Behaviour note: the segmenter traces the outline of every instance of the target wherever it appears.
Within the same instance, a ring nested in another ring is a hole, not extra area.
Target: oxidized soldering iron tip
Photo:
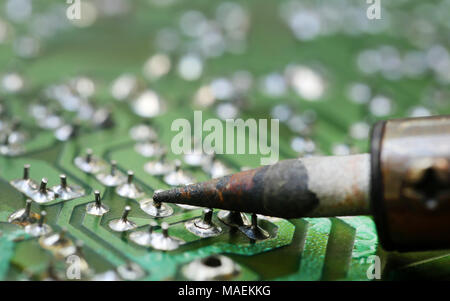
[[[366,214],[370,211],[368,199],[370,162],[369,154],[329,157],[314,157],[281,161],[271,166],[265,166],[201,183],[178,187],[170,190],[155,193],[153,200],[157,202],[179,203],[211,208],[219,208],[234,211],[256,213],[271,216],[290,218],[309,216],[332,216]]]

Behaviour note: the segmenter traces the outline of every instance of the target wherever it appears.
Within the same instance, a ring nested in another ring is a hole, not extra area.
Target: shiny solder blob
[[[27,195],[33,193],[38,189],[38,185],[34,180],[30,178],[30,164],[25,164],[23,170],[23,176],[21,179],[17,179],[10,181],[10,184],[18,190],[22,192]]]
[[[15,143],[11,143],[11,133],[7,133],[4,137],[2,141],[0,143],[0,153],[1,155],[10,156],[17,156],[24,153],[25,149],[23,145]]]
[[[147,231],[137,231],[130,233],[129,238],[130,236],[130,240],[137,244],[141,246],[148,247],[152,246],[152,242],[154,235],[154,230],[157,225],[156,221],[151,221],[149,227]]]
[[[32,200],[39,204],[46,203],[50,202],[54,200],[58,197],[58,194],[56,193],[52,190],[47,187],[48,181],[46,178],[42,178],[40,186],[38,190],[30,194],[30,196]]]
[[[11,223],[18,224],[22,226],[26,226],[30,224],[35,223],[40,217],[40,215],[31,211],[31,207],[32,201],[33,200],[27,199],[25,208],[20,209],[12,213],[8,218],[8,222]]]
[[[190,280],[200,281],[223,280],[229,280],[233,278],[239,274],[241,269],[240,269],[239,265],[234,262],[229,258],[222,255],[213,255],[208,257],[204,258],[197,259],[189,263],[182,268],[182,272],[185,277]]]
[[[25,232],[35,237],[36,237],[48,234],[48,233],[52,232],[52,228],[49,225],[45,224],[45,219],[47,214],[46,211],[41,211],[39,220],[35,223],[26,226],[25,228]]]
[[[84,196],[85,192],[85,191],[81,186],[73,184],[69,185],[67,182],[67,178],[65,174],[61,174],[60,177],[60,184],[56,186],[52,187],[52,191],[53,191],[57,194],[59,199],[65,200],[69,200],[77,198]]]
[[[64,228],[59,232],[50,233],[40,237],[39,242],[41,247],[52,252],[56,257],[61,258],[65,258],[75,253],[76,251],[76,247],[73,243],[67,236],[67,229]]]
[[[175,170],[175,165],[171,162],[166,159],[166,153],[163,153],[158,160],[149,162],[144,165],[144,170],[148,173],[154,176],[163,176]]]
[[[119,195],[125,198],[134,199],[139,198],[144,196],[144,194],[140,187],[134,183],[134,175],[133,171],[128,171],[127,174],[127,182],[123,184],[118,186],[115,191]]]
[[[109,224],[110,229],[117,232],[123,232],[131,230],[137,228],[137,224],[132,221],[128,219],[129,212],[131,211],[131,207],[127,205],[124,209],[122,216],[120,219],[115,219],[110,221]]]
[[[195,181],[194,177],[189,173],[182,170],[181,169],[181,162],[177,160],[176,162],[175,160],[175,170],[169,173],[164,176],[164,181],[168,184],[172,186],[185,185],[192,183]]]
[[[89,203],[86,206],[86,210],[87,214],[93,215],[96,216],[101,216],[110,211],[109,207],[104,204],[102,204],[100,193],[99,191],[95,191],[94,193],[95,197],[95,202]]]
[[[213,214],[213,209],[204,209],[203,217],[187,221],[185,224],[186,229],[190,232],[199,237],[204,237],[202,238],[217,236],[222,233],[222,228],[214,223],[212,220]]]
[[[257,214],[253,213],[252,216],[251,226],[241,226],[240,225],[239,230],[247,236],[251,241],[255,241],[264,240],[270,237],[270,234],[265,230],[258,225],[258,219]]]
[[[79,156],[74,159],[74,164],[80,169],[84,172],[90,174],[95,174],[100,172],[106,168],[106,163],[100,158],[94,155],[92,149],[87,149],[86,152],[85,156]]]
[[[125,280],[136,280],[145,276],[145,271],[137,264],[133,262],[128,262],[123,265],[118,266],[116,270],[120,277]]]
[[[115,187],[120,185],[126,183],[127,179],[127,178],[123,173],[118,170],[117,169],[117,162],[113,160],[110,162],[111,166],[109,172],[108,171],[102,172],[96,175],[96,178],[104,185],[108,187]]]
[[[151,216],[156,217],[165,217],[169,216],[173,214],[173,208],[166,204],[158,202],[156,202],[152,199],[147,198],[140,201],[140,206],[142,210]],[[154,192],[158,192],[158,190]]]
[[[141,155],[145,157],[152,157],[159,156],[164,153],[164,150],[162,146],[157,142],[152,140],[150,140],[146,141],[138,142],[135,146],[135,151]]]
[[[218,218],[224,223],[229,226],[237,228],[243,226],[250,226],[250,222],[245,214],[235,211],[227,211],[221,210],[218,214]]]
[[[161,225],[162,233],[153,233],[152,243],[152,247],[157,250],[165,251],[169,251],[177,249],[180,245],[185,244],[183,243],[185,242],[180,239],[173,237],[169,235],[169,225],[165,222],[164,221]]]

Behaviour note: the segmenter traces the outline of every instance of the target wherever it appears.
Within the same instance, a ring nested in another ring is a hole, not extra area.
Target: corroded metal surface
[[[270,216],[291,217],[301,216],[317,207],[319,202],[314,193],[308,189],[308,174],[303,164],[299,159],[281,161],[271,166],[264,166],[259,168],[241,172],[202,183],[184,186],[155,194],[154,199],[159,201],[166,202],[178,203],[245,212],[252,212]]]
[[[236,211],[262,214],[268,216],[289,218],[311,216],[326,216],[368,214],[369,154],[335,157],[323,157],[285,160],[272,165],[242,172],[216,179],[207,182],[180,187],[156,194],[155,198],[162,202],[180,203],[212,208],[218,208]]]
[[[384,214],[382,218],[384,222],[383,229],[387,241],[386,245],[396,249],[419,249],[442,248],[450,247],[450,116],[438,116],[434,117],[386,121],[380,145],[379,161],[382,187],[382,198],[374,201],[383,202]]]

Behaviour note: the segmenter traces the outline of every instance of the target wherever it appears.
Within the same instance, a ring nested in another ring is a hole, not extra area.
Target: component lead
[[[126,206],[123,213],[121,218],[120,219],[116,219],[109,222],[109,226],[113,231],[120,232],[128,231],[137,228],[137,224],[129,220],[128,219],[129,212],[131,211],[131,207],[130,206]]]
[[[169,231],[168,233],[169,225],[165,222],[164,221],[161,225],[162,233],[155,233],[153,234],[152,245],[153,248],[159,250],[168,251],[177,249],[181,244],[185,243],[180,239],[169,236]]]
[[[105,172],[99,173],[96,177],[102,184],[108,187],[115,187],[122,184],[126,182],[127,179],[123,173],[117,170],[117,162],[113,160],[110,163],[111,165],[109,173]]]
[[[135,151],[141,155],[145,157],[153,157],[161,155],[164,151],[164,150],[159,143],[149,140],[145,142],[140,142],[136,143],[135,147]]]
[[[58,197],[63,200],[69,200],[81,197],[85,194],[85,192],[83,188],[77,185],[68,185],[67,183],[67,179],[66,175],[62,174],[61,176],[60,174],[60,185],[58,185],[52,188],[53,191],[58,194]]]
[[[12,143],[10,142],[11,138],[11,134],[7,133],[4,138],[1,144],[0,145],[0,153],[1,155],[10,156],[16,156],[22,154],[25,150],[22,144],[16,143]]]
[[[56,199],[57,195],[53,190],[47,188],[48,181],[46,178],[42,178],[40,186],[39,189],[31,194],[30,197],[37,203],[41,204],[50,202]]]
[[[148,247],[152,246],[152,241],[154,232],[154,228],[158,225],[155,221],[151,221],[153,222],[150,222],[149,229],[146,231],[136,231],[131,233],[130,235],[130,239],[135,243],[141,246]]]
[[[253,213],[251,217],[251,225],[249,226],[242,226],[238,228],[248,237],[252,240],[264,240],[270,237],[269,233],[258,225],[258,218],[256,213]]]
[[[194,180],[193,176],[188,173],[181,170],[181,163],[178,159],[175,162],[175,170],[164,176],[164,181],[168,184],[172,186],[187,185],[193,182],[194,182]]]
[[[152,199],[144,199],[140,201],[140,206],[142,210],[151,216],[156,217],[165,217],[169,216],[173,214],[173,208],[168,205],[164,203],[158,202],[156,202]],[[158,190],[154,192],[156,193]]]
[[[30,179],[30,167],[29,163],[24,165],[23,174],[23,178],[10,181],[10,184],[18,190],[27,195],[31,194],[32,193],[37,190],[38,186],[38,185],[34,180]]]
[[[67,235],[67,228],[63,228],[59,233],[50,233],[46,235],[40,237],[39,242],[42,248],[46,249],[52,252],[55,256],[65,258],[70,255],[75,254],[76,250],[75,246],[71,240],[67,238],[66,233]]]
[[[25,232],[35,237],[45,235],[51,232],[52,232],[52,230],[50,226],[44,223],[47,214],[46,211],[41,211],[40,216],[40,217],[37,223],[30,224],[25,227]]]
[[[30,224],[34,223],[38,220],[40,216],[38,214],[31,212],[31,208],[32,200],[28,199],[27,198],[25,208],[20,209],[11,214],[8,218],[8,222],[11,223],[18,224],[22,226],[26,226]]]
[[[87,149],[86,152],[85,162],[87,163],[91,163],[92,161],[93,152],[92,149]]]
[[[24,166],[23,177],[24,180],[28,180],[29,178],[29,172],[30,166],[29,164],[25,164]]]
[[[74,159],[74,164],[80,169],[86,173],[91,174],[95,174],[101,171],[105,168],[106,164],[103,160],[93,155],[93,153],[92,149],[87,149],[86,151],[86,155],[84,156],[79,156]]]
[[[137,185],[133,183],[134,175],[133,171],[128,171],[127,176],[127,182],[121,185],[116,188],[116,193],[121,196],[126,198],[135,199],[143,196],[144,194],[141,190]]]
[[[101,216],[108,212],[109,211],[109,207],[103,204],[102,205],[100,193],[99,191],[95,191],[94,193],[95,197],[95,202],[90,203],[86,205],[86,212],[91,215],[100,216]]]
[[[221,210],[218,214],[218,218],[225,224],[233,227],[248,226],[250,225],[250,222],[245,214],[235,211],[229,211]]]
[[[210,237],[219,235],[222,231],[221,227],[220,227],[212,222],[213,213],[213,209],[204,209],[203,214],[203,218],[199,218],[192,220],[187,221],[185,224],[186,229],[190,232],[197,236],[207,238],[205,237]]]
[[[171,163],[166,160],[166,153],[165,153],[163,154],[162,154],[159,160],[149,162],[144,165],[144,170],[148,173],[155,176],[162,176],[174,171],[175,167],[174,164]]]

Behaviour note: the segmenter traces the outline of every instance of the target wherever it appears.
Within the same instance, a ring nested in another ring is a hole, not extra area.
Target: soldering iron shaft
[[[380,121],[373,126],[370,141],[370,154],[323,157],[311,157],[281,161],[271,166],[265,166],[206,182],[173,189],[155,194],[154,199],[161,202],[179,203],[288,218],[303,217],[319,217],[365,215],[372,215],[376,224],[378,236],[383,247],[388,250],[406,250],[445,249],[450,248],[450,115],[397,119]]]
[[[360,154],[358,155],[322,157],[311,157],[299,159],[284,160],[270,166],[265,166],[201,183],[188,185],[157,193],[153,196],[155,201],[186,204],[212,208],[216,208],[253,213],[286,218],[305,217],[355,215],[369,214],[369,190],[370,154]]]

